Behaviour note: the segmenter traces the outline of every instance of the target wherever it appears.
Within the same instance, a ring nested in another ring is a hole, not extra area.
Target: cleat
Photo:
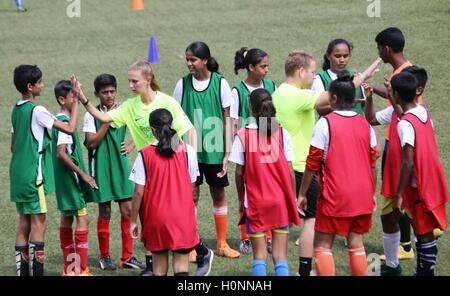
[[[17,12],[26,12],[27,10],[25,7],[21,6],[17,6]]]
[[[245,239],[240,241],[239,249],[241,253],[246,254],[251,254],[253,250],[252,249],[252,245],[250,240],[249,239]]]
[[[120,265],[121,268],[126,269],[142,269],[142,270],[146,269],[146,264],[143,263],[139,261],[134,257],[130,257],[128,260],[124,261],[121,260]]]
[[[240,254],[239,252],[233,249],[226,243],[221,247],[217,249],[217,255],[219,256],[228,258],[233,259],[239,258]]]
[[[396,265],[398,266],[394,268],[386,265],[381,265],[381,276],[400,276],[402,272],[401,266],[400,265]]]
[[[402,245],[400,245],[398,251],[398,259],[401,260],[410,260],[415,258],[414,252],[415,251],[411,248],[409,252],[405,251]],[[385,261],[386,261],[386,259],[385,255],[380,255],[380,260]]]
[[[267,252],[270,254],[272,254],[272,240],[267,240],[266,245],[267,243]]]
[[[110,256],[105,256],[107,257],[100,258],[99,262],[101,270],[116,270],[117,266],[116,265],[112,260]]]

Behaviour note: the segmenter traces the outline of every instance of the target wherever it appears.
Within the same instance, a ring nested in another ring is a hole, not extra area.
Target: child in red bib
[[[288,267],[286,259],[289,227],[291,223],[298,225],[300,221],[295,206],[295,181],[291,162],[293,158],[293,151],[289,133],[285,130],[279,127],[275,119],[275,112],[270,93],[264,89],[256,89],[250,95],[250,111],[256,122],[250,124],[238,131],[234,141],[232,150],[229,160],[236,163],[236,171],[235,175],[238,194],[240,211],[244,217],[239,224],[246,224],[246,228],[251,240],[254,258],[252,275],[267,275],[266,267],[267,253],[265,236],[267,230],[272,231],[273,246],[272,253],[275,269],[275,275],[285,276],[289,275]]]
[[[372,222],[372,216],[375,206],[374,197],[376,177],[376,138],[375,133],[365,119],[352,110],[355,103],[355,87],[350,77],[350,73],[345,70],[338,75],[338,79],[332,82],[329,90],[331,95],[330,102],[334,111],[317,122],[313,136],[307,161],[305,174],[301,187],[297,204],[300,211],[304,211],[306,204],[306,192],[315,172],[319,172],[319,180],[321,187],[321,193],[317,203],[317,209],[314,246],[316,270],[317,276],[330,276],[335,275],[334,259],[331,250],[335,235],[347,237],[350,262],[351,274],[355,276],[362,276],[367,275],[367,261],[363,241],[363,235],[369,232]]]
[[[165,109],[157,109],[150,114],[150,127],[158,142],[142,149],[136,159],[130,178],[136,184],[132,204],[131,224],[130,228],[133,238],[138,239],[137,217],[139,212],[142,228],[142,238],[148,251],[152,251],[153,261],[153,275],[158,276],[166,275],[168,270],[168,251],[172,251],[174,255],[173,262],[173,269],[174,275],[188,275],[189,253],[193,248],[199,244],[192,190],[192,184],[198,176],[198,167],[194,149],[180,141],[175,130],[171,127],[173,119],[171,113]]]
[[[433,276],[436,263],[437,249],[436,240],[432,231],[437,228],[443,231],[447,229],[447,224],[445,204],[450,200],[445,176],[438,156],[436,143],[431,119],[426,109],[422,106],[417,104],[415,100],[418,81],[414,75],[408,72],[402,72],[391,80],[392,90],[391,95],[394,102],[400,105],[404,113],[397,127],[403,156],[400,171],[400,175],[393,203],[393,211],[399,218],[402,214],[401,207],[405,207],[411,217],[416,235],[417,262],[416,275],[421,276]]]

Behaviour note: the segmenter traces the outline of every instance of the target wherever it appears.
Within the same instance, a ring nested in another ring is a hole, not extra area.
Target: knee
[[[111,207],[109,206],[99,207],[99,218],[105,220],[110,220],[111,218]]]

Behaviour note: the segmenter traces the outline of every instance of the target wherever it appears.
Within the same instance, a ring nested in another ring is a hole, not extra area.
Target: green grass
[[[190,42],[198,40],[205,41],[220,64],[221,70],[231,85],[244,77],[244,70],[237,76],[232,73],[234,52],[242,46],[259,47],[270,53],[271,67],[268,77],[280,84],[284,77],[284,59],[289,51],[298,48],[311,52],[321,64],[324,51],[329,41],[337,37],[345,37],[354,43],[350,68],[362,69],[376,57],[375,35],[388,26],[399,26],[407,37],[405,53],[408,59],[427,68],[430,79],[424,96],[434,121],[440,157],[448,178],[450,171],[450,140],[446,126],[448,118],[447,86],[450,67],[450,31],[450,6],[447,0],[424,1],[418,0],[381,1],[381,18],[369,18],[366,14],[367,1],[246,0],[208,1],[157,0],[145,1],[145,11],[130,11],[131,1],[115,0],[81,1],[81,18],[70,18],[66,16],[67,1],[24,1],[24,5],[30,10],[26,13],[17,14],[12,1],[3,1],[0,5],[0,62],[0,110],[2,115],[0,127],[0,178],[3,191],[0,200],[0,275],[14,275],[14,245],[17,217],[14,204],[9,201],[10,115],[13,104],[20,97],[12,83],[12,74],[15,66],[26,63],[37,64],[43,70],[46,87],[36,103],[42,104],[55,114],[58,109],[51,90],[56,82],[74,73],[79,76],[87,94],[93,93],[92,82],[96,75],[105,72],[114,74],[118,78],[120,101],[130,96],[126,74],[128,66],[134,61],[147,58],[149,35],[155,35],[161,60],[155,67],[156,76],[164,92],[171,94],[177,80],[187,72],[184,61],[184,50]],[[48,227],[46,239],[46,272],[50,275],[59,275],[62,270],[62,257],[59,247],[58,227],[59,221],[54,195],[48,198]],[[210,246],[215,247],[215,235],[211,208],[212,204],[207,188],[203,185],[198,218],[200,234]],[[248,275],[251,269],[252,256],[243,256],[237,260],[216,258],[211,275]],[[90,267],[95,275],[137,275],[136,271],[101,272],[97,266],[98,247],[96,233],[97,206],[91,203],[88,207],[92,222],[90,226]],[[228,236],[231,246],[238,247],[237,206],[233,171],[228,175],[232,185],[226,189],[229,206]],[[450,275],[450,255],[448,234],[439,240],[437,275]],[[373,218],[373,228],[366,238],[367,253],[382,253],[381,231],[378,211]],[[337,275],[349,275],[348,258],[342,239],[337,239],[334,250]],[[114,206],[112,227],[111,248],[113,257],[118,261],[121,249],[118,207]],[[291,273],[295,273],[298,267],[297,252],[294,243],[299,231],[296,226],[291,233],[289,247],[289,261]],[[406,275],[414,273],[415,260],[402,264]],[[386,64],[373,83],[381,84],[383,76],[392,70]],[[136,256],[143,258],[144,250],[140,244],[135,244]],[[377,99],[377,109],[383,106],[382,99]]]

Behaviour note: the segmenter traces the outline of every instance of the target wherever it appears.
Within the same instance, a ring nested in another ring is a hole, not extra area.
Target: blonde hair
[[[157,82],[155,77],[154,72],[150,64],[146,61],[137,61],[130,66],[128,70],[131,71],[139,71],[143,77],[148,78],[150,78],[151,82],[150,83],[151,88],[155,91],[160,91],[160,88]]]
[[[302,50],[297,49],[290,52],[287,57],[285,61],[285,72],[286,76],[292,76],[295,72],[298,69],[304,67],[302,68],[307,68],[314,59],[311,55]]]

